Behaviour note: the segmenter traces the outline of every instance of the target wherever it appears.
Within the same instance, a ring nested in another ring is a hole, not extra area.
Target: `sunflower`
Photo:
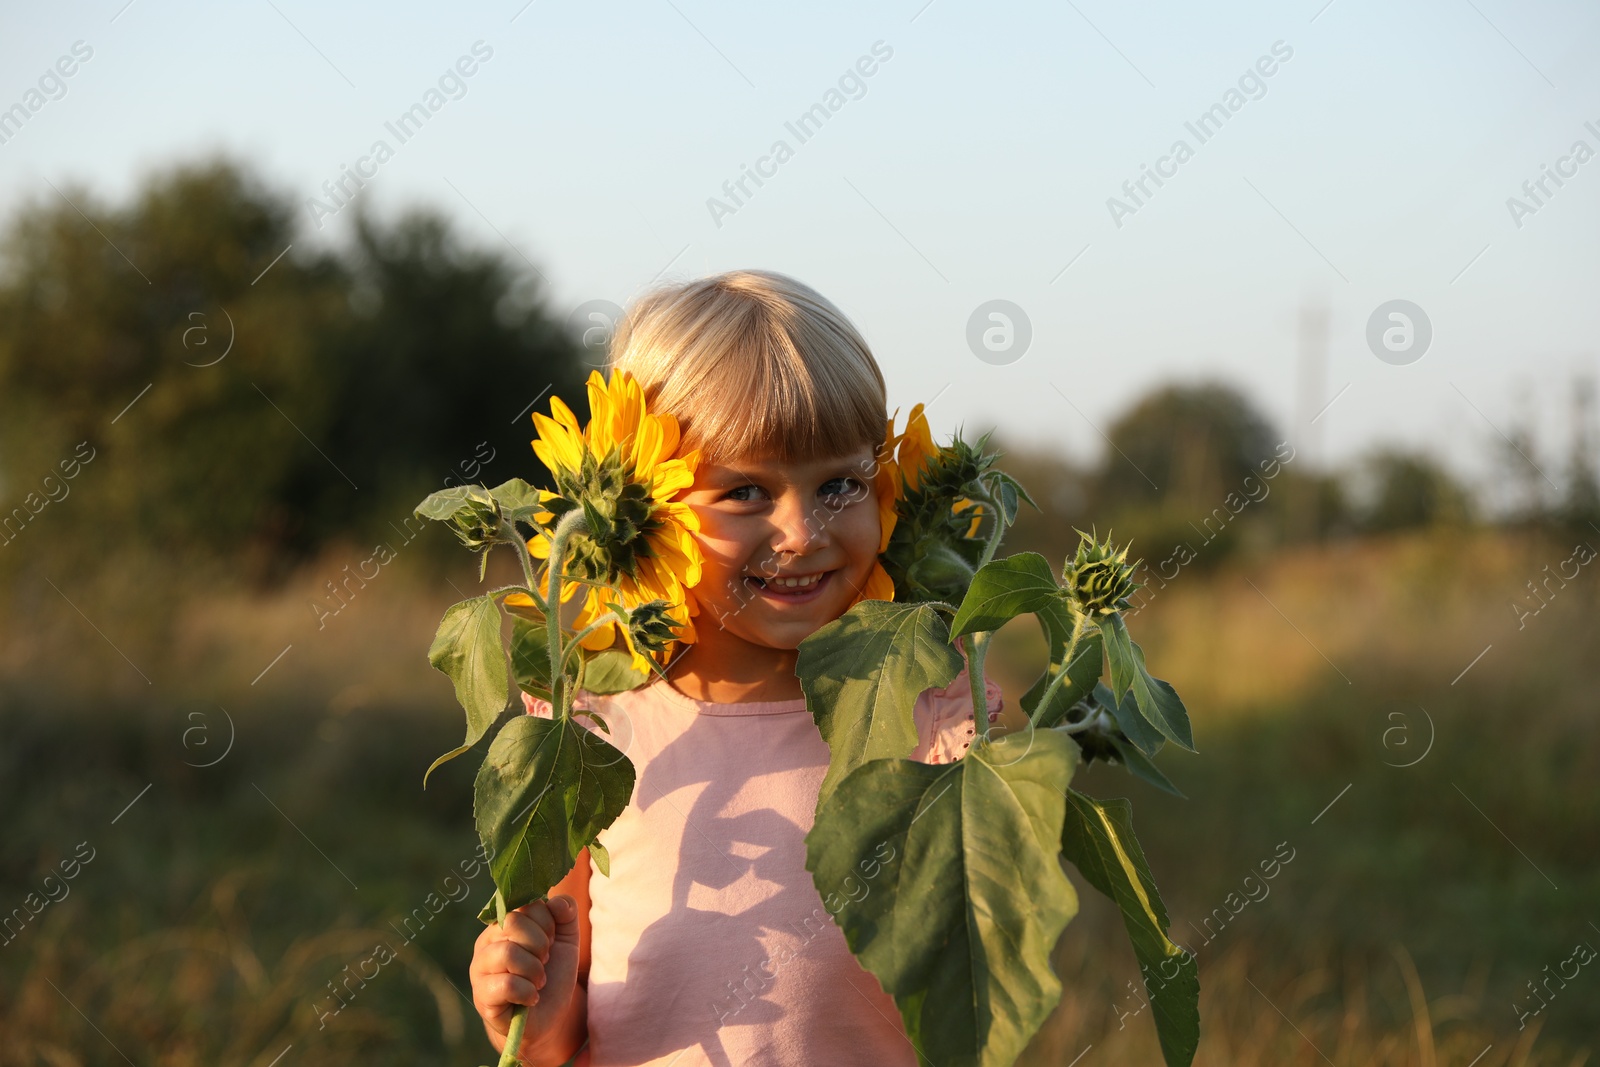
[[[891,428],[891,442],[898,442],[897,461],[905,479],[905,493],[914,493],[918,488],[925,470],[940,457],[941,451],[934,443],[924,412],[924,405],[918,402],[911,410],[904,433],[894,439]],[[976,537],[983,512],[983,505],[961,496],[952,502],[952,512],[959,513],[970,507],[972,511],[970,524],[965,534],[967,538]]]
[[[661,627],[623,626],[607,605],[614,602],[630,614],[655,600],[665,605],[641,614],[664,616],[676,640],[689,644],[695,640],[688,589],[700,582],[703,559],[694,535],[700,521],[688,505],[671,499],[693,483],[700,452],[677,456],[681,433],[675,416],[649,413],[641,385],[624,370],[614,370],[607,382],[596,369],[586,382],[591,416],[584,428],[560,397],[551,398],[551,417],[535,412],[532,417],[539,434],[531,447],[553,475],[556,490],[539,490],[538,532],[526,544],[531,555],[542,562],[538,574],[541,587],[547,583],[552,534],[565,513],[581,508],[588,522],[566,540],[561,601],[583,598],[574,622],[575,631],[599,623],[580,643],[595,652],[612,647],[620,632],[638,670],[649,671],[657,642],[635,639]],[[525,594],[512,594],[505,603],[526,606],[533,602]]]
[[[912,408],[902,432],[889,434],[886,442],[894,451],[894,492],[883,496],[895,500],[896,520],[890,528],[893,538],[879,555],[897,602],[943,601],[956,604],[965,596],[988,543],[978,536],[985,518],[991,518],[995,505],[982,497],[999,490],[990,486],[1004,476],[991,470],[998,455],[984,452],[988,434],[974,444],[963,441],[958,433],[947,445],[935,445],[921,403]]]
[[[928,463],[938,456],[939,450],[933,441],[922,403],[916,403],[908,416],[905,431],[896,438],[892,433],[892,417],[891,422],[891,444],[897,444],[896,457],[900,471],[904,474],[906,491],[913,492],[917,489],[923,472]]]
[[[880,542],[873,568],[858,594],[847,608],[866,600],[879,600],[892,601],[894,597],[894,583],[883,564],[881,554],[887,549],[897,522],[901,480],[899,474],[900,467],[895,458],[897,444],[902,439],[894,432],[894,420],[892,416],[886,422],[885,439],[877,457],[874,485],[880,520]]]

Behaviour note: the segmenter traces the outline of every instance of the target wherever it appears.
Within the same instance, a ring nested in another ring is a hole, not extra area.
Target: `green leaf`
[[[505,652],[501,642],[500,612],[493,593],[460,602],[447,609],[428,653],[430,664],[451,678],[457,699],[466,712],[467,728],[464,744],[437,758],[424,774],[424,787],[431,772],[443,763],[467,751],[479,740],[505,708],[509,695]]]
[[[636,773],[627,757],[598,734],[575,722],[526,715],[513,718],[495,737],[475,782],[474,808],[479,836],[490,848],[492,875],[510,910],[545,896],[573,867],[577,856],[628,806]]]
[[[1040,553],[1024,552],[987,563],[977,571],[950,626],[952,639],[977,631],[993,631],[1020,613],[1038,611],[1062,595],[1050,565]]]
[[[1123,692],[1119,698],[1104,684],[1095,684],[1094,695],[1096,702],[1109,711],[1124,735],[1145,755],[1154,756],[1165,742],[1161,733],[1140,715],[1134,694],[1130,691]]]
[[[448,521],[464,508],[474,503],[493,505],[493,499],[487,490],[478,485],[461,485],[430,493],[414,510],[415,516],[436,521]]]
[[[1050,706],[1037,722],[1040,727],[1052,727],[1064,722],[1072,707],[1095,687],[1103,670],[1103,642],[1098,630],[1088,629],[1080,638],[1067,678],[1051,698]],[[1073,622],[1071,613],[1064,602],[1055,600],[1034,611],[1049,644],[1051,661],[1047,669],[1020,699],[1022,710],[1031,717],[1051,679],[1060,669],[1071,638]]]
[[[919,743],[913,708],[924,689],[947,687],[965,666],[961,654],[951,645],[944,618],[930,604],[905,604],[868,600],[858,604],[799,643],[796,669],[807,704],[830,751],[830,764],[819,791],[823,798],[855,767],[873,758],[909,756]]]
[[[522,691],[548,702],[552,700],[552,691],[547,623],[517,615],[512,620],[511,653],[512,674]]]
[[[511,520],[519,520],[529,525],[534,525],[533,514],[547,509],[539,502],[537,488],[520,478],[513,478],[490,490],[491,495],[499,504],[504,517]]]
[[[1146,755],[1131,743],[1113,735],[1109,739],[1109,743],[1116,749],[1118,756],[1126,769],[1136,777],[1176,797],[1185,798],[1185,796]]]
[[[1124,799],[1098,801],[1070,789],[1062,836],[1062,851],[1089,883],[1118,905],[1143,975],[1167,1067],[1186,1067],[1192,1062],[1199,1039],[1198,972],[1195,957],[1168,938],[1169,919],[1131,826],[1131,805]]]
[[[1132,690],[1139,713],[1165,737],[1189,751],[1195,751],[1187,712],[1172,686],[1148,674],[1142,649],[1132,640],[1119,614],[1109,614],[1098,622],[1103,635],[1111,673],[1113,691],[1119,695]]]
[[[1077,896],[1059,860],[1065,789],[1077,760],[1077,747],[1062,733],[1034,730],[976,742],[960,762],[936,766],[904,759],[878,759],[858,766],[820,806],[807,842],[807,867],[854,954],[895,999],[911,1042],[934,1064],[1010,1067],[1059,1002],[1063,988],[1049,961],[1062,930],[1077,911]]]
[[[607,849],[597,841],[593,841],[587,846],[596,867],[602,876],[609,877],[609,854]]]
[[[584,655],[581,679],[578,687],[593,694],[610,694],[634,689],[649,681],[651,676],[632,667],[632,655],[624,649],[606,649],[596,653]]]
[[[1010,492],[1008,497],[1002,497],[1002,502],[1009,505],[1008,525],[1015,521],[1016,516],[1020,509],[1018,498],[1038,510],[1038,505],[1027,492],[1020,482],[1010,475],[1002,471],[994,471],[991,475],[991,479],[999,482],[1002,487],[1002,493]]]

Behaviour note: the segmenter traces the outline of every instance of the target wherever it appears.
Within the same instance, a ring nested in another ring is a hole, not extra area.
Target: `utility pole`
[[[1328,348],[1329,311],[1325,301],[1319,298],[1303,302],[1299,314],[1297,378],[1297,412],[1292,439],[1297,439],[1298,477],[1289,482],[1294,488],[1289,500],[1289,534],[1294,541],[1318,538],[1321,525],[1320,479],[1322,475],[1321,418],[1325,401]]]

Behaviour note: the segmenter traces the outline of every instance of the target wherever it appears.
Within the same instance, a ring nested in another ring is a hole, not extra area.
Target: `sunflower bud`
[[[1139,586],[1132,577],[1139,561],[1132,564],[1126,562],[1127,546],[1114,553],[1111,541],[1099,542],[1092,535],[1079,530],[1080,540],[1075,557],[1067,561],[1062,571],[1063,583],[1069,595],[1084,612],[1092,618],[1111,614],[1129,608],[1131,595]]]
[[[936,542],[927,546],[925,553],[908,568],[907,576],[916,589],[925,591],[936,598],[959,600],[972,581],[975,571],[971,564],[950,546]]]
[[[500,534],[500,510],[493,498],[485,495],[481,498],[475,494],[465,500],[450,518],[449,525],[455,535],[466,547],[476,550],[494,541]]]
[[[653,654],[665,650],[671,642],[677,639],[675,628],[678,624],[671,614],[666,600],[655,599],[638,605],[628,615],[628,636],[633,647],[639,651]]]

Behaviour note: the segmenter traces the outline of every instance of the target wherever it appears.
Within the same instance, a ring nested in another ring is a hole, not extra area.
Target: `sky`
[[[114,1],[9,7],[0,36],[0,109],[38,104],[0,147],[0,194],[7,209],[68,194],[123,202],[153,170],[222,150],[303,203],[301,251],[341,239],[351,215],[322,187],[353,167],[372,175],[356,195],[380,215],[429,204],[542,279],[551,309],[565,316],[591,300],[625,304],[650,285],[747,266],[790,273],[837,303],[865,335],[888,380],[891,410],[924,401],[936,436],[985,430],[1094,457],[1113,418],[1157,383],[1220,378],[1244,390],[1310,464],[1344,464],[1380,442],[1429,449],[1467,476],[1488,477],[1490,445],[1523,423],[1536,431],[1538,469],[1559,482],[1574,375],[1600,373],[1600,156],[1600,7],[1532,0],[1427,0],[1403,7],[1367,2],[972,5],[951,0],[767,6],[688,0],[563,4],[545,0],[472,4]],[[1303,339],[1307,308],[1326,309],[1320,374]],[[390,126],[417,103],[428,117],[402,139]]]

